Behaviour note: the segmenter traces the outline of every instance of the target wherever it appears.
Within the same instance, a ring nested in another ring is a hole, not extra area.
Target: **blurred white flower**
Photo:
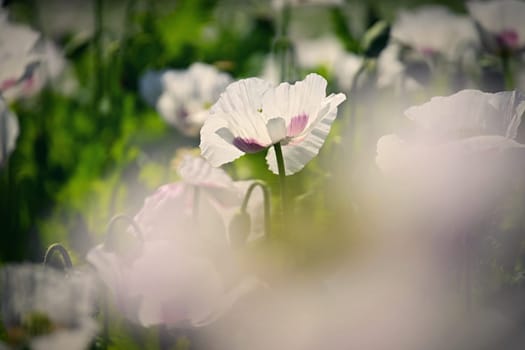
[[[232,306],[238,298],[260,285],[256,279],[241,272],[227,234],[227,226],[235,210],[239,208],[249,182],[235,182],[221,169],[213,168],[204,159],[187,156],[178,169],[183,181],[163,186],[153,195],[146,199],[144,206],[136,216],[135,221],[143,234],[139,248],[126,255],[121,255],[104,245],[99,245],[90,251],[86,259],[96,267],[101,278],[114,294],[117,304],[129,319],[145,326],[163,324],[171,326],[201,326],[214,321]],[[246,232],[248,240],[256,238],[263,228],[262,217],[262,195],[255,194],[248,209],[252,219],[252,232]]]
[[[67,96],[74,92],[78,87],[78,83],[71,68],[65,58],[61,50],[53,41],[45,39],[40,41],[35,47],[35,51],[39,56],[39,63],[28,72],[27,83],[18,85],[9,90],[9,95],[23,96],[27,97],[37,93],[46,85],[51,86],[54,90]]]
[[[407,75],[405,65],[400,61],[401,48],[398,44],[390,43],[381,53],[377,61],[378,79],[377,81],[378,87],[383,88],[393,86],[402,90],[414,90],[422,86],[414,79]]]
[[[494,0],[490,1],[471,1],[467,2],[468,11],[481,28],[483,32],[482,39],[489,50],[497,52],[503,51],[517,51],[525,46],[525,25],[523,25],[523,19],[525,15],[525,2],[514,0]]]
[[[343,93],[326,95],[327,80],[316,74],[309,74],[305,79],[294,84],[282,83],[274,88],[270,83],[258,78],[242,79],[230,85],[211,109],[210,114],[201,131],[201,142],[200,146],[202,154],[215,167],[232,161],[246,153],[254,153],[264,150],[277,143],[281,143],[286,175],[291,175],[302,169],[309,161],[317,155],[324,142],[337,113],[337,106],[347,98]],[[270,148],[266,158],[270,169],[274,174],[278,172],[274,148]]]
[[[453,95],[445,97],[434,97],[429,102],[406,109],[405,114],[413,123],[411,128],[401,133],[383,136],[378,140],[376,163],[385,175],[398,181],[396,187],[419,198],[419,208],[427,208],[434,217],[441,217],[438,213],[446,213],[448,222],[457,226],[471,222],[494,203],[494,199],[507,191],[505,185],[513,175],[514,155],[522,153],[525,146],[515,141],[522,114],[525,110],[525,96],[516,91],[510,92],[486,93],[476,90],[463,90]]]
[[[6,12],[0,9],[0,92],[5,98],[10,99],[15,98],[18,94],[12,92],[20,90],[23,92],[31,87],[34,82],[32,78],[33,72],[41,58],[35,49],[37,42],[41,35],[26,26],[12,23],[8,20]]]
[[[19,126],[17,117],[9,110],[5,102],[0,95],[0,166],[5,162],[7,158],[10,154],[15,148],[17,139],[19,134]]]
[[[317,5],[321,6],[342,5],[344,0],[272,0],[272,7],[277,10],[282,9],[285,5],[292,6],[298,6]]]
[[[1,303],[0,311],[7,333],[7,343],[15,348],[21,348],[25,345],[33,349],[85,349],[97,332],[97,325],[93,318],[95,290],[93,277],[85,272],[76,271],[65,275],[60,272],[44,266],[27,264],[23,265],[6,265],[0,271]]]
[[[346,54],[343,46],[336,36],[326,36],[321,38],[311,39],[300,39],[294,40],[298,63],[301,67],[309,69],[315,69],[321,67],[328,69],[331,73],[333,71],[337,61]]]
[[[201,63],[194,63],[186,70],[169,70],[163,73],[161,77],[163,90],[156,102],[157,109],[160,114],[165,120],[187,136],[197,136],[201,127],[208,115],[208,109],[219,96],[219,95],[231,81],[231,77],[227,74],[219,71],[213,66]],[[158,79],[154,74],[150,73],[145,82],[150,84],[141,88],[148,100],[152,100],[158,90]]]
[[[458,15],[453,13],[445,7],[436,5],[426,5],[410,11],[402,9],[392,27],[391,34],[394,39],[403,44],[415,50],[423,56],[432,56],[437,54],[441,55],[450,60],[456,60],[463,54],[467,47],[477,44],[477,35],[474,24],[468,17]]]
[[[345,91],[350,91],[353,86],[355,77],[358,72],[362,66],[364,61],[363,57],[350,53],[346,53],[337,60],[335,64],[335,69],[334,69],[337,73],[335,77],[339,87]]]

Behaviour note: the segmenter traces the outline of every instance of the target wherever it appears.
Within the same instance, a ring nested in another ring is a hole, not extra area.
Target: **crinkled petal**
[[[303,81],[299,81],[294,84],[282,83],[274,89],[267,91],[263,99],[263,107],[264,114],[270,118],[275,118],[279,117],[285,119],[287,126],[293,118],[305,114],[308,116],[310,125],[313,121],[321,105],[326,98],[326,89],[327,83],[325,79],[317,74],[313,73],[307,75]]]
[[[282,147],[285,170],[285,175],[291,175],[299,171],[311,160],[317,155],[330,131],[331,126],[337,114],[337,107],[346,97],[342,94],[329,96],[329,108],[324,108],[320,110],[323,115],[315,118],[316,122],[308,127],[308,131],[301,140],[297,140],[297,142],[292,142]],[[270,148],[266,158],[269,168],[273,173],[278,174],[278,168],[274,148]]]
[[[202,156],[208,160],[213,166],[217,167],[230,162],[231,162],[245,154],[243,152],[233,145],[234,136],[229,130],[227,121],[221,118],[208,118],[201,129],[201,138],[200,147]],[[225,130],[229,132],[230,138],[225,137],[218,134],[218,130]]]
[[[261,112],[263,95],[271,88],[271,84],[259,78],[250,78],[240,80],[229,85],[221,95],[218,101],[211,107],[209,119],[222,119],[226,121],[228,127],[236,137],[240,137],[255,140],[262,144],[270,145],[271,141],[266,130],[266,120]]]

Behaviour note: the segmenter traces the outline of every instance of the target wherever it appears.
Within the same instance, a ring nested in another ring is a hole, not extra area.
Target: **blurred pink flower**
[[[161,324],[199,326],[213,321],[232,306],[237,299],[260,284],[255,278],[242,273],[230,244],[227,229],[234,212],[240,207],[248,182],[235,182],[221,169],[213,168],[204,159],[187,156],[178,169],[183,181],[163,186],[146,200],[144,206],[134,218],[142,233],[141,242],[132,254],[123,255],[113,251],[103,244],[96,247],[89,252],[87,258],[90,263],[94,265],[102,279],[112,291],[119,307],[126,317],[145,326]],[[262,215],[262,197],[255,194],[249,209],[253,223],[251,232],[247,232],[248,240],[253,239],[260,235],[263,228]]]

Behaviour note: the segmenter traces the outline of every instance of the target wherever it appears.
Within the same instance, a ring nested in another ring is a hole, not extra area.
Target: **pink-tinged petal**
[[[231,162],[240,157],[245,153],[233,145],[234,136],[228,128],[228,124],[223,118],[210,117],[205,122],[201,130],[201,144],[200,142],[201,155],[209,161],[212,166],[217,167],[227,163]]]
[[[310,124],[306,129],[307,131],[301,138],[297,138],[293,140],[298,142],[291,142],[283,146],[282,149],[285,166],[285,175],[291,175],[299,171],[310,161],[317,155],[330,131],[331,125],[335,119],[337,114],[337,106],[347,98],[344,94],[329,95],[324,101],[325,105],[320,107],[318,114],[315,118],[315,122]],[[273,173],[278,174],[278,169],[274,149],[270,148],[266,158],[269,168]]]
[[[308,123],[309,118],[307,114],[303,113],[292,118],[288,126],[287,131],[287,136],[290,137],[294,137],[300,134],[305,128]]]
[[[235,137],[233,140],[233,145],[243,152],[248,153],[256,153],[261,151],[265,149],[266,147],[262,145],[259,144],[256,140],[252,139],[244,139],[239,137]]]

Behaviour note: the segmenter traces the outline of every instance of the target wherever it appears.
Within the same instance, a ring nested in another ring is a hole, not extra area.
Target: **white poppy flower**
[[[4,156],[7,158],[11,152],[15,149],[16,143],[19,133],[19,126],[17,117],[9,110],[4,100],[0,97],[0,165],[2,165],[6,160]],[[5,131],[1,129],[5,127]]]
[[[158,99],[156,103],[157,110],[165,120],[186,135],[191,136],[197,136],[202,125],[207,117],[209,108],[226,86],[232,81],[228,74],[220,72],[214,67],[203,63],[195,63],[190,66],[188,70],[182,71],[171,70],[163,73],[161,78],[162,80],[163,91]]]
[[[11,99],[15,97],[11,90],[21,84],[26,88],[30,88],[33,82],[31,78],[32,71],[36,66],[40,59],[39,55],[35,52],[35,47],[40,36],[38,33],[26,26],[12,23],[8,21],[6,12],[0,9],[0,93],[6,98]]]
[[[316,74],[309,74],[305,79],[294,84],[282,83],[276,87],[259,78],[243,79],[230,85],[211,109],[209,117],[201,130],[201,142],[200,146],[202,154],[215,167],[232,161],[246,153],[253,153],[261,151],[277,143],[281,143],[286,175],[291,175],[302,169],[317,154],[329,132],[337,113],[337,106],[347,98],[343,93],[326,95],[327,80]],[[270,148],[266,157],[270,170],[278,174],[275,150]]]
[[[97,326],[92,316],[94,312],[94,300],[95,294],[93,278],[85,272],[76,271],[65,276],[63,273],[41,265],[27,265],[7,265],[0,270],[0,286],[1,302],[0,313],[8,334],[7,339],[9,343],[17,348],[21,345],[28,346],[32,349],[85,349],[97,332]]]
[[[179,174],[182,178],[181,182],[165,185],[145,201],[144,206],[134,218],[143,235],[138,249],[127,255],[120,255],[101,244],[90,251],[87,258],[95,267],[104,282],[114,294],[117,305],[129,319],[145,326],[162,324],[199,326],[212,322],[230,308],[238,298],[260,285],[255,279],[240,272],[226,231],[233,214],[240,207],[249,182],[235,182],[221,169],[211,167],[204,159],[187,156],[179,167]],[[248,240],[257,238],[263,229],[262,212],[262,195],[255,193],[248,210],[252,219],[252,232],[246,232]]]
[[[455,14],[450,11],[445,7],[436,5],[426,5],[410,11],[402,9],[392,27],[391,34],[392,38],[412,48],[424,56],[431,56],[435,54],[440,54],[449,59],[453,60],[458,58],[468,46],[477,43],[477,35],[474,24],[468,17]]]
[[[517,51],[525,46],[525,27],[523,24],[523,19],[525,15],[525,2],[514,0],[495,0],[491,1],[471,1],[467,2],[467,7],[470,14],[483,30],[487,32],[490,37],[485,38],[490,49],[495,50],[502,50]]]

